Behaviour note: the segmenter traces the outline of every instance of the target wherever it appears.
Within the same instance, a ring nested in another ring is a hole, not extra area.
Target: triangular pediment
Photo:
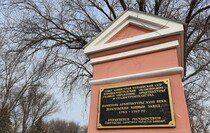
[[[116,20],[107,28],[88,44],[85,47],[85,53],[89,54],[102,51],[125,46],[134,44],[135,43],[147,40],[152,39],[158,38],[162,36],[166,36],[176,34],[183,34],[184,29],[183,28],[183,24],[163,18],[153,15],[141,12],[128,10]]]
[[[135,24],[130,23],[122,29],[115,35],[109,40],[105,43],[108,43],[118,41],[124,39],[133,37],[139,35],[145,34],[151,32],[153,32],[153,30],[148,28],[141,27]]]

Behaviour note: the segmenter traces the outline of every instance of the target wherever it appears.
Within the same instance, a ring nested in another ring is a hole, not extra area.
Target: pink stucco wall
[[[146,78],[126,81],[124,82],[112,83],[108,84],[94,85],[92,86],[91,97],[90,113],[89,118],[88,133],[149,133],[190,133],[189,119],[186,104],[182,82],[181,74],[176,74],[174,75],[165,76]],[[163,80],[165,79],[169,79],[171,83],[171,87],[173,102],[174,112],[176,124],[176,128],[147,128],[125,129],[115,129],[97,130],[97,120],[99,96],[99,89],[101,88],[131,84],[139,83],[144,82],[149,82],[157,80]],[[176,67],[180,66],[181,62],[180,49],[181,45],[180,47],[162,51],[150,53],[112,61],[96,64],[93,65],[93,80],[108,78],[126,75],[163,69]],[[176,40],[180,41],[180,35],[172,35],[170,36],[164,37],[156,39],[150,40],[119,48],[95,53],[89,55],[90,58],[102,57],[103,56],[131,50],[141,48],[158,44],[170,41]],[[123,30],[108,42],[119,40],[127,37],[127,30]],[[126,27],[136,33],[131,34],[136,35],[139,33],[146,33],[149,31],[144,31],[140,32],[139,30],[133,30],[133,27]]]

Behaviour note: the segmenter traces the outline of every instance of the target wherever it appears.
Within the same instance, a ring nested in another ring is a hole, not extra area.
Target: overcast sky
[[[54,97],[56,98],[59,103],[60,109],[59,111],[53,114],[49,117],[48,116],[49,120],[54,119],[56,119],[68,121],[73,121],[77,123],[82,126],[84,126],[88,124],[88,122],[89,116],[88,118],[89,112],[89,106],[90,102],[88,98],[88,104],[86,107],[85,100],[84,96],[82,96],[78,94],[74,94],[74,98],[70,101],[66,101],[66,98],[63,96],[62,91],[61,91],[58,89],[55,88],[50,91],[52,92]]]

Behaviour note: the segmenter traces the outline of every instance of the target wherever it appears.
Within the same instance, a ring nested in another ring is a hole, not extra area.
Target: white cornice
[[[139,42],[157,38],[170,35],[179,34],[183,34],[183,24],[178,23],[170,20],[158,17],[143,13],[139,12],[129,11],[127,11],[111,25],[106,29],[97,37],[90,43],[85,47],[85,53],[87,53],[88,54],[111,49],[128,45]],[[132,23],[146,29],[152,29],[153,31],[151,32],[136,36],[109,43],[105,43],[128,24]]]
[[[161,76],[166,76],[176,74],[181,74],[183,78],[183,68],[181,67],[175,67],[173,68],[168,68],[166,69],[158,70],[147,72],[140,73],[128,75],[121,76],[109,78],[99,79],[90,81],[91,84],[94,85],[106,84],[120,82],[139,79],[145,78],[149,78]]]
[[[178,46],[179,44],[178,40],[174,41],[173,41],[160,44],[156,45],[143,48],[133,50],[119,53],[101,57],[91,59],[91,62],[92,64],[104,62],[114,60],[128,57],[142,54],[146,54],[149,53],[163,50],[173,48]]]

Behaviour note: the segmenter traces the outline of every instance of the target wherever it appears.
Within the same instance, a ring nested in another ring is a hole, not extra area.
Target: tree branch
[[[210,9],[210,5],[209,5],[205,7],[200,9],[190,16],[192,17],[189,18],[189,22],[190,21],[197,15],[203,11],[206,11],[204,10]]]
[[[158,15],[159,14],[159,10],[162,3],[162,0],[155,0],[155,15]]]
[[[128,8],[127,7],[124,0],[119,0],[122,7],[124,11]]]
[[[207,62],[207,63],[201,66],[196,70],[185,78],[184,80],[188,80],[190,78],[194,76],[200,72],[207,66],[210,64],[210,61]]]
[[[139,11],[147,12],[146,11],[145,7],[146,5],[146,1],[144,0],[137,0],[138,5],[139,7]]]
[[[94,7],[95,7],[105,15],[109,20],[113,21],[113,20],[102,8],[98,6],[91,0],[89,0]]]
[[[109,3],[108,0],[104,0],[106,4],[110,10],[113,15],[114,19],[118,18],[117,17],[116,14],[114,10]]]
[[[197,0],[191,0],[190,7],[187,15],[185,19],[185,23],[189,24],[188,23],[190,22],[192,13],[193,13],[193,9],[194,10],[196,6]]]

